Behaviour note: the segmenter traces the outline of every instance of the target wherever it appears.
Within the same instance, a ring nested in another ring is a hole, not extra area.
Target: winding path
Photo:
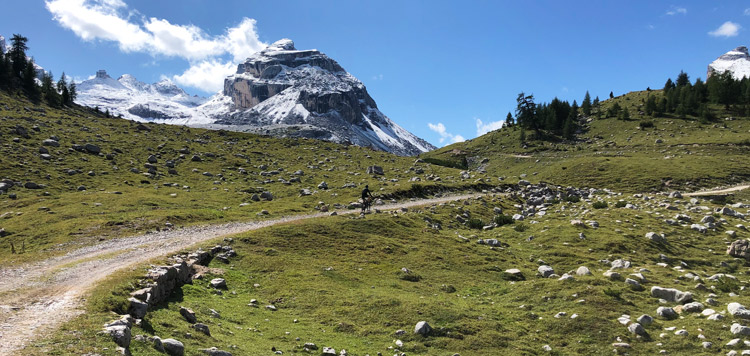
[[[331,213],[312,214],[293,216],[264,221],[241,222],[184,228],[110,240],[75,250],[65,255],[48,259],[31,265],[0,270],[0,304],[0,356],[16,355],[19,350],[83,312],[81,308],[86,295],[94,285],[116,271],[183,250],[200,242],[289,222],[324,217]],[[391,210],[446,202],[476,197],[483,194],[466,194],[413,201],[378,206],[379,210]],[[359,210],[337,211],[340,215],[357,213]]]
[[[717,189],[688,193],[682,194],[685,196],[708,196],[723,195],[734,192],[750,188],[750,184],[742,184],[744,185],[739,185],[727,188]]]

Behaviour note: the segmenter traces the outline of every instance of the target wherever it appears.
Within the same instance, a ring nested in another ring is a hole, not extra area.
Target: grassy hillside
[[[602,102],[598,112],[606,113],[608,108],[616,103],[630,111],[632,120],[624,121],[613,118],[596,119],[596,114],[582,120],[582,131],[573,142],[528,141],[526,146],[521,145],[519,127],[503,128],[469,141],[450,145],[426,154],[425,158],[429,161],[460,167],[465,161],[471,170],[484,169],[488,175],[516,179],[524,173],[527,180],[552,182],[556,184],[616,189],[620,191],[637,192],[681,189],[686,190],[750,180],[750,118],[738,117],[718,106],[713,108],[721,119],[708,124],[702,124],[694,117],[663,117],[655,118],[642,114],[647,95],[661,96],[660,91],[634,92]],[[642,128],[638,126],[643,122],[652,122],[654,127]]]
[[[247,134],[154,124],[141,125],[131,121],[104,117],[99,113],[81,108],[61,110],[34,105],[22,99],[0,92],[0,179],[18,183],[5,194],[0,194],[0,227],[10,235],[0,238],[0,262],[15,263],[33,260],[91,242],[96,238],[112,238],[165,228],[168,223],[178,227],[183,225],[269,218],[284,215],[315,212],[322,206],[346,205],[358,199],[361,190],[367,183],[377,196],[410,190],[413,184],[433,185],[436,178],[445,186],[460,186],[474,182],[459,178],[458,170],[415,162],[414,158],[403,157],[353,146],[345,146],[307,139],[278,139]],[[270,191],[275,198],[271,201],[252,201],[252,195]],[[370,164],[384,167],[384,175],[365,174]],[[99,154],[84,150],[87,144],[98,146]],[[39,185],[39,189],[29,189],[22,186],[30,182]],[[318,189],[320,182],[327,182],[329,189]],[[301,196],[301,189],[309,189],[311,195]],[[11,255],[11,243],[18,253]],[[51,138],[56,139],[55,143],[43,143]],[[149,164],[156,171],[149,175]],[[153,156],[155,163],[147,161]]]
[[[494,219],[496,206],[508,214],[517,213],[522,200],[508,196],[496,196],[391,213],[372,214],[364,218],[342,216],[280,226],[235,236],[234,248],[240,255],[228,264],[212,261],[213,273],[186,286],[146,317],[142,327],[133,327],[133,335],[172,337],[185,343],[186,355],[201,355],[200,348],[217,347],[237,355],[270,355],[274,349],[287,354],[321,354],[302,352],[304,342],[347,350],[349,355],[399,354],[416,355],[590,355],[611,354],[616,342],[629,343],[629,349],[619,349],[634,355],[655,354],[664,349],[670,354],[723,354],[732,348],[723,345],[733,337],[727,326],[738,321],[728,314],[723,321],[712,321],[697,313],[684,312],[676,321],[656,317],[657,306],[675,307],[677,303],[661,303],[648,292],[653,285],[694,292],[694,300],[725,314],[727,302],[747,302],[748,264],[725,255],[726,243],[734,240],[725,233],[743,220],[722,215],[727,221],[704,235],[685,226],[669,226],[663,220],[684,212],[697,221],[719,205],[704,201],[694,204],[655,195],[648,201],[638,196],[598,193],[579,202],[549,201],[541,215],[490,230],[470,229],[454,217],[465,213],[486,223]],[[146,269],[140,269],[100,286],[88,303],[88,313],[71,322],[55,336],[26,350],[31,354],[71,355],[88,353],[115,354],[110,336],[97,334],[102,324],[117,317],[108,310],[124,300]],[[653,324],[645,325],[648,337],[636,337],[616,320],[625,313],[633,320],[646,313],[656,318]],[[199,322],[209,325],[211,337],[196,331],[179,314],[180,305],[195,310]],[[632,267],[616,270],[624,277],[615,281],[602,275],[616,258],[631,261]],[[551,265],[557,274],[572,273],[575,278],[565,281],[536,275],[541,264]],[[159,355],[148,342],[132,341],[133,355]],[[437,331],[426,337],[412,334],[416,323],[425,320]],[[207,284],[214,277],[226,278],[229,289],[219,294]],[[654,242],[643,237],[650,231],[666,234],[666,243]],[[526,280],[511,280],[503,271],[512,268],[520,269]],[[631,289],[623,278],[639,279],[645,290]],[[715,273],[732,273],[737,279],[708,280]],[[495,247],[476,243],[480,239],[498,239],[502,245]],[[579,266],[589,267],[592,275],[574,275]],[[581,219],[586,226],[572,226],[572,219]],[[716,307],[704,302],[713,293]],[[259,309],[249,306],[250,299],[258,299]],[[676,336],[673,331],[687,330],[688,336]],[[713,342],[711,349],[703,349],[702,341]],[[264,305],[273,304],[279,311],[265,310]],[[740,237],[748,237],[746,230],[736,231]],[[667,204],[679,207],[679,211],[668,209]],[[212,317],[211,308],[221,315]]]

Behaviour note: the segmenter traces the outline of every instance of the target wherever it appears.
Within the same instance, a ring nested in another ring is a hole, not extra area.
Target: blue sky
[[[17,32],[29,38],[30,55],[57,77],[63,72],[82,80],[104,68],[114,77],[129,73],[148,83],[167,76],[193,94],[210,95],[221,87],[224,73],[235,70],[237,62],[266,45],[284,37],[294,40],[298,49],[317,48],[339,62],[345,69],[364,82],[380,109],[398,124],[438,146],[477,136],[501,122],[514,107],[518,92],[533,93],[539,102],[557,98],[581,101],[586,91],[605,100],[611,90],[617,95],[649,87],[660,88],[668,77],[674,78],[683,69],[692,79],[705,77],[707,65],[720,55],[740,45],[749,45],[750,3],[745,1],[444,1],[320,1],[98,0],[35,0],[31,1],[4,1],[0,33],[7,38]]]

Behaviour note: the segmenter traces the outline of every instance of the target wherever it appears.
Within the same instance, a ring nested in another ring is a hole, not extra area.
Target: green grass
[[[468,168],[474,170],[482,166],[493,180],[502,177],[514,182],[523,174],[533,182],[545,181],[556,184],[583,187],[607,188],[632,193],[680,189],[689,190],[750,180],[750,161],[746,159],[750,151],[745,144],[750,138],[750,119],[725,111],[719,106],[712,107],[721,119],[715,123],[702,124],[694,117],[653,117],[641,115],[648,91],[634,92],[602,102],[599,111],[606,112],[608,107],[617,103],[631,112],[633,119],[626,121],[609,118],[597,119],[594,113],[574,142],[555,142],[529,141],[525,147],[520,146],[520,131],[517,127],[500,129],[471,140],[450,145],[428,153],[424,157],[437,161],[469,162]],[[651,95],[661,95],[660,91],[650,91]],[[724,121],[728,117],[734,117],[732,121]],[[488,163],[480,163],[486,158]]]
[[[724,254],[726,236],[721,230],[703,235],[684,227],[667,226],[662,219],[675,213],[659,207],[640,210],[614,208],[591,210],[591,202],[558,203],[566,208],[526,222],[521,232],[514,228],[521,224],[510,224],[487,231],[471,229],[452,218],[466,210],[475,218],[489,221],[494,217],[493,206],[511,212],[516,201],[488,197],[474,200],[468,205],[459,202],[414,209],[407,212],[371,214],[364,218],[340,216],[276,226],[235,236],[234,249],[240,254],[227,265],[215,261],[209,266],[222,269],[230,289],[219,296],[206,286],[212,275],[185,287],[147,316],[143,327],[135,327],[132,333],[176,338],[186,344],[188,355],[199,355],[197,349],[215,346],[241,355],[265,354],[273,347],[286,353],[299,353],[304,342],[347,350],[350,355],[392,354],[395,338],[404,341],[403,351],[410,355],[445,355],[543,354],[542,345],[549,344],[557,354],[609,354],[617,336],[633,346],[629,354],[654,354],[665,348],[670,354],[715,354],[731,335],[721,324],[691,314],[675,321],[657,320],[647,328],[652,340],[637,340],[615,319],[629,313],[633,320],[642,314],[654,315],[660,303],[647,292],[654,285],[692,291],[700,302],[711,292],[694,289],[695,281],[680,277],[689,271],[702,276],[709,289],[714,284],[720,310],[729,302],[748,297],[739,287],[748,286],[748,270]],[[116,276],[95,291],[86,314],[73,321],[54,336],[31,348],[34,352],[64,355],[100,351],[114,345],[107,336],[95,335],[101,324],[115,317],[102,307],[124,300],[122,289],[138,280],[137,272]],[[629,259],[635,268],[621,272],[625,276],[645,267],[646,291],[632,291],[621,281],[612,281],[601,275],[609,268],[598,260]],[[587,265],[594,274],[566,282],[534,276],[541,259],[559,274]],[[180,306],[190,307],[211,330],[211,338],[191,330],[178,311]],[[601,224],[599,229],[575,227],[569,221],[582,211]],[[425,338],[411,333],[419,320],[427,320],[437,332]],[[671,334],[659,339],[664,327],[686,328],[692,336],[682,339]],[[642,236],[652,230],[662,231],[668,236],[666,244],[651,243]],[[719,272],[735,274],[740,281],[708,282],[705,277]],[[508,282],[504,269],[520,268],[526,280]],[[479,238],[498,238],[508,247],[494,248],[474,242]],[[148,345],[133,341],[133,354],[157,355]],[[700,328],[715,350],[703,350],[697,337]],[[674,261],[666,268],[655,265],[663,253]],[[612,206],[620,199],[637,200],[633,197],[600,196]],[[427,220],[442,222],[443,230],[435,230]],[[688,263],[683,272],[671,268],[681,261]],[[252,298],[259,300],[260,309],[246,306]],[[221,312],[221,319],[211,318],[209,308]],[[280,309],[274,313],[262,307],[272,303]],[[394,334],[399,328],[408,332],[403,337]],[[475,236],[467,243],[456,236]],[[567,312],[567,317],[553,318],[558,312]],[[729,291],[741,294],[739,298],[728,297]],[[740,220],[727,218],[731,227]],[[583,230],[587,240],[577,238]],[[702,202],[711,209],[718,205]]]
[[[103,118],[98,113],[82,108],[61,110],[35,106],[23,99],[0,93],[0,178],[25,183],[31,181],[46,186],[38,190],[15,187],[9,192],[18,195],[16,200],[6,194],[0,195],[0,226],[12,235],[0,239],[0,260],[7,264],[18,264],[57,254],[102,238],[116,238],[164,228],[167,222],[177,226],[270,218],[288,215],[316,212],[322,202],[330,207],[357,201],[363,185],[368,184],[376,196],[417,196],[474,184],[474,180],[462,180],[456,170],[355,146],[346,146],[309,139],[279,139],[242,133],[206,130],[167,125],[148,124],[150,131],[137,130],[137,123],[121,119]],[[60,147],[47,147],[53,159],[44,160],[39,153],[43,141],[52,136],[59,137]],[[95,155],[71,150],[72,145],[100,145],[102,155]],[[157,176],[145,175],[149,155],[157,156]],[[269,190],[275,197],[274,201],[252,201],[251,195]],[[383,166],[385,176],[372,176],[365,173],[369,165]],[[14,132],[19,125],[27,130],[30,137],[25,139]],[[25,254],[11,254],[11,242],[18,248],[25,245]],[[168,173],[167,160],[175,161],[176,176]],[[314,194],[300,197],[300,190],[307,188]],[[330,186],[328,190],[316,188],[323,180]],[[192,155],[199,155],[203,161],[192,162]],[[26,108],[42,108],[45,112],[27,111]],[[262,176],[264,172],[277,171],[278,175]],[[256,216],[263,210],[270,212],[265,217]],[[411,178],[420,178],[419,184],[410,182]],[[85,186],[88,190],[78,191],[78,186]],[[132,173],[130,169],[138,169],[142,173]],[[113,159],[107,159],[106,154],[113,154]],[[304,175],[294,175],[300,169]]]

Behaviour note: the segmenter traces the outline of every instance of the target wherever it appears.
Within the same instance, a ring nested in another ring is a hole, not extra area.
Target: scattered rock
[[[585,266],[580,266],[576,271],[576,275],[581,276],[585,276],[590,275],[592,274],[589,269]]]
[[[749,310],[744,306],[738,303],[734,302],[733,303],[729,303],[727,307],[728,312],[733,316],[744,319],[750,319],[750,310]]]
[[[231,356],[233,355],[229,352],[217,349],[216,347],[212,347],[208,349],[201,349],[202,352],[210,356]]]
[[[667,307],[658,307],[656,312],[657,316],[670,320],[677,318],[677,314],[673,308]]]
[[[551,267],[547,265],[543,265],[538,268],[538,273],[544,278],[548,278],[552,275],[554,274],[554,269]]]
[[[640,323],[631,323],[628,327],[628,329],[631,333],[636,335],[643,336],[647,335],[646,331]]]
[[[419,321],[415,326],[414,332],[415,334],[419,334],[423,336],[428,336],[432,331],[432,327],[425,321]]]
[[[730,330],[733,335],[737,335],[750,336],[750,327],[744,326],[740,324],[736,323],[733,323],[730,328]]]
[[[196,323],[197,319],[194,312],[192,310],[182,307],[180,307],[180,313],[186,320],[188,322],[192,324]]]
[[[162,340],[163,349],[166,353],[171,356],[184,356],[184,344],[181,342],[174,339],[169,338]]]
[[[670,302],[684,303],[692,301],[693,295],[689,292],[683,292],[676,289],[670,288],[664,288],[657,286],[653,286],[651,289],[651,295],[654,297],[666,300]]]
[[[745,260],[750,260],[750,240],[736,240],[730,244],[727,250],[727,254],[733,257],[742,258],[747,259]]]
[[[217,289],[226,289],[227,287],[227,285],[225,279],[221,278],[215,278],[210,281],[210,286]]]

